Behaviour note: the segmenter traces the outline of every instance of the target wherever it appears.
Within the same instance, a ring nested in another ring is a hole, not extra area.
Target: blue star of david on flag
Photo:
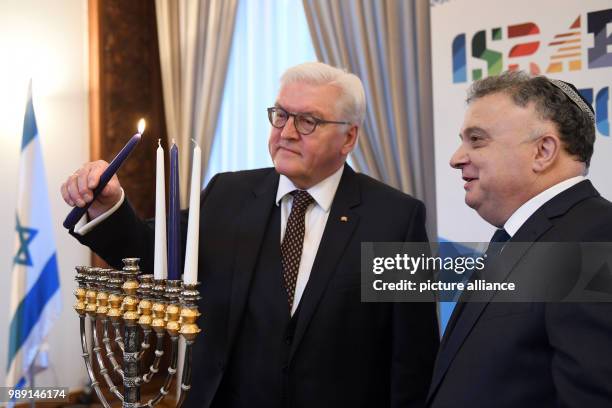
[[[14,258],[14,263],[28,266],[32,266],[31,257],[28,248],[29,243],[33,240],[36,235],[38,231],[36,229],[24,227],[20,224],[19,217],[17,214],[16,219],[16,231],[18,235],[19,245],[18,251]]]

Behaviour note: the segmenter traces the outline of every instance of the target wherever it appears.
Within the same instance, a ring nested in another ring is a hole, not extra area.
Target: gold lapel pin
[[[341,216],[340,219],[340,221],[344,222],[348,222],[348,217],[346,216]]]

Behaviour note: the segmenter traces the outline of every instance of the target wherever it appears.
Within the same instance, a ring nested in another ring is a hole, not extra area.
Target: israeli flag
[[[48,366],[45,340],[55,320],[59,317],[61,306],[56,248],[53,235],[53,228],[41,146],[32,101],[31,83],[30,83],[23,128],[19,176],[18,198],[16,210],[15,245],[12,271],[9,337],[7,376],[7,386],[14,388],[30,386],[35,373]]]

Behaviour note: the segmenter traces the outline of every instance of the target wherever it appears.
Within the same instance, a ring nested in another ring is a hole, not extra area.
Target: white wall
[[[80,387],[86,382],[86,374],[80,354],[78,318],[73,310],[74,265],[89,264],[89,252],[68,235],[61,224],[69,209],[61,199],[59,188],[63,180],[89,158],[88,85],[88,53],[87,0],[0,0],[0,142],[0,189],[1,193],[0,206],[0,385],[5,383],[8,337],[11,267],[14,254],[15,212],[20,144],[28,78],[32,77],[35,110],[44,156],[58,256],[63,307],[60,321],[53,328],[49,339],[51,368],[37,376],[36,385]]]

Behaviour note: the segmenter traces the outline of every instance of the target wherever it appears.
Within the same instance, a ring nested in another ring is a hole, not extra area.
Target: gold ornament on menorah
[[[103,406],[107,408],[112,406],[101,390],[100,377],[117,400],[121,401],[123,408],[136,408],[153,407],[163,400],[169,391],[177,372],[179,338],[183,337],[186,343],[184,365],[177,407],[182,405],[191,386],[191,352],[193,344],[200,330],[196,323],[200,314],[197,307],[199,296],[196,284],[186,284],[180,280],[154,280],[152,275],[139,274],[138,258],[127,258],[123,260],[125,265],[122,271],[82,266],[76,267],[78,287],[75,292],[76,300],[74,308],[79,315],[82,353],[91,383]],[[154,397],[145,402],[140,402],[140,386],[149,383],[158,372],[161,359],[164,353],[164,340],[167,335],[171,342],[170,362],[163,384]],[[151,346],[151,339],[153,332],[156,338],[153,362],[145,372],[141,372],[140,366]],[[109,374],[112,370],[122,379],[123,393]],[[121,358],[116,357],[113,342],[121,352]],[[103,329],[102,336],[98,332],[98,321]],[[88,344],[87,338],[93,339],[93,345]],[[122,360],[123,364],[119,365],[118,360]]]

